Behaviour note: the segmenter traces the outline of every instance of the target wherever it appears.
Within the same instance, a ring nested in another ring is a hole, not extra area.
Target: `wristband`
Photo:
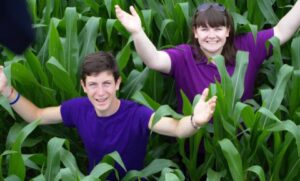
[[[190,121],[191,119],[191,124],[194,129],[199,129],[200,127],[196,125],[197,124],[193,121],[193,117],[194,115],[192,113],[191,117]]]
[[[15,100],[14,100],[8,104],[13,105],[19,100],[20,97],[20,94],[18,92],[17,94],[17,98],[16,96]]]

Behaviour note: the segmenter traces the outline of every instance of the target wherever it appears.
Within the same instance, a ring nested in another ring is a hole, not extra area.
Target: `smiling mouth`
[[[204,41],[209,44],[214,44],[219,43],[219,41]]]
[[[99,103],[103,103],[109,98],[101,98],[99,99],[94,99]]]

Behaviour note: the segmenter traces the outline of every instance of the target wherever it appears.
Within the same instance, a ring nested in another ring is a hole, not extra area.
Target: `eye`
[[[200,27],[199,30],[202,31],[208,31],[208,28],[206,27]]]
[[[107,82],[109,81],[105,82],[102,84],[105,86],[110,86],[111,84],[111,82]]]
[[[91,82],[93,83],[88,83],[88,86],[91,87],[96,87],[97,85],[98,84]]]
[[[224,27],[222,26],[218,26],[220,27],[216,27],[215,30],[218,31],[222,31]]]

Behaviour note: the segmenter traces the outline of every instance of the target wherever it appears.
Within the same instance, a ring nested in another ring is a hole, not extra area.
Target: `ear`
[[[116,90],[118,91],[120,87],[120,85],[122,81],[121,77],[120,75],[116,82]]]
[[[86,91],[86,87],[85,84],[83,80],[80,80],[80,83],[85,93],[86,93],[87,89]]]
[[[226,37],[229,37],[230,31],[230,26],[228,27],[226,27]]]
[[[197,29],[194,25],[192,30],[194,35],[195,40],[196,39],[198,39],[197,35],[196,31],[197,33]]]

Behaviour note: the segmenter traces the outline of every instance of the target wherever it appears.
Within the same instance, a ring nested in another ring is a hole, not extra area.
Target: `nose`
[[[101,96],[105,94],[105,92],[104,88],[100,85],[97,87],[96,94]]]
[[[215,31],[212,29],[210,29],[208,33],[208,37],[211,38],[217,37],[216,36]]]

